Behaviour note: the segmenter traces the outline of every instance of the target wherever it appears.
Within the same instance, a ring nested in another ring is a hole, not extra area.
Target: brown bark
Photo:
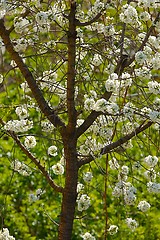
[[[76,201],[77,193],[76,188],[77,190],[78,172],[77,156],[76,151],[76,139],[75,139],[71,137],[66,137],[66,139],[64,143],[64,150],[66,161],[66,175],[65,188],[64,188],[62,204],[61,211],[59,229],[59,234],[58,239],[61,240],[70,240],[72,235],[73,224],[75,212]]]
[[[68,42],[68,62],[67,85],[67,104],[68,120],[68,124],[66,128],[65,134],[63,134],[64,152],[66,163],[66,169],[65,186],[63,194],[60,219],[58,239],[61,240],[70,240],[72,236],[73,223],[74,219],[76,202],[77,193],[78,171],[78,162],[76,148],[77,144],[76,129],[76,122],[77,116],[75,106],[75,98],[74,100],[75,92],[75,74],[76,76],[75,70],[76,62],[75,64],[76,52],[76,27],[75,22],[76,5],[75,1],[71,1],[70,13],[68,17],[69,21]]]

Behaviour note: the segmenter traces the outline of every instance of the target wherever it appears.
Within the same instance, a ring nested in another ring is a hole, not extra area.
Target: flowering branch
[[[137,135],[145,130],[150,127],[153,123],[154,122],[149,121],[144,125],[143,126],[144,122],[142,124],[129,134],[126,135],[115,142],[112,143],[102,148],[100,154],[102,155],[106,154],[110,152],[118,147],[122,147],[120,146],[125,143],[131,139],[135,136],[137,136]],[[78,166],[80,167],[84,165],[89,163],[95,159],[96,158],[92,155],[89,155],[89,156],[82,159],[78,161]]]
[[[15,51],[12,43],[9,36],[9,32],[6,29],[4,25],[4,20],[2,19],[0,19],[0,35],[4,43],[7,50],[11,56],[11,58],[15,61],[21,72],[23,76],[27,82],[38,104],[41,110],[44,114],[50,121],[55,127],[61,127],[61,131],[62,129],[64,130],[65,129],[65,125],[62,121],[49,106],[44,98],[42,93],[37,84],[32,74],[27,67],[18,53],[18,52]]]
[[[102,112],[98,112],[93,110],[88,116],[81,126],[77,129],[77,137],[80,137],[93,123],[97,118],[99,116],[103,113]],[[103,98],[108,101],[112,94],[112,92],[107,92],[107,91],[102,95],[102,99]]]
[[[99,19],[102,14],[102,12],[99,12],[94,18],[87,22],[85,22],[83,23],[76,19],[76,26],[87,26],[93,23]]]
[[[129,134],[126,135],[115,142],[112,143],[106,146],[101,149],[101,155],[103,155],[110,152],[114,149],[120,146],[125,143],[131,139],[135,136],[142,132],[148,128],[154,123],[150,121],[148,122],[144,125],[142,124]]]
[[[149,37],[154,29],[155,27],[156,22],[159,20],[160,16],[160,12],[159,12],[156,17],[152,25],[149,29],[149,30],[146,35],[141,45],[137,51],[137,52],[142,50],[147,42]],[[129,66],[135,59],[135,53],[132,58],[127,61],[127,64],[126,62],[125,67]]]
[[[21,142],[18,137],[13,131],[7,130],[7,133],[10,135],[20,148],[25,154],[27,157],[31,159],[41,172],[46,179],[49,184],[54,190],[58,192],[63,193],[63,187],[61,187],[54,183],[54,182],[51,177],[45,169],[46,168],[41,165],[39,160],[33,156],[34,155],[30,152],[28,150]],[[0,123],[4,126],[5,124],[1,118],[0,119]]]

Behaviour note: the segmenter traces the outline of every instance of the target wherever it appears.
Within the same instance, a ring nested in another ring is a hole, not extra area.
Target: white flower
[[[93,176],[91,172],[86,172],[85,174],[84,172],[83,179],[85,182],[90,182],[92,180]]]
[[[144,176],[148,179],[151,180],[156,179],[156,171],[152,168],[144,172]]]
[[[127,205],[134,205],[136,198],[135,194],[131,191],[129,190],[131,189],[128,189],[124,191],[124,200]]]
[[[147,58],[146,54],[142,51],[138,51],[135,55],[135,59],[138,64],[143,65]]]
[[[83,235],[82,236],[83,240],[96,240],[95,237],[94,237],[88,232],[87,232]]]
[[[150,167],[155,167],[158,162],[158,158],[155,156],[148,155],[148,156],[144,158],[144,162]]]
[[[30,90],[29,86],[27,82],[25,82],[20,85],[23,91],[26,93],[30,92]]]
[[[157,70],[160,69],[160,54],[158,53],[156,53],[154,58],[152,59],[152,63],[153,69]]]
[[[34,136],[27,136],[25,139],[24,144],[26,147],[27,148],[34,148],[36,145],[36,140]]]
[[[119,167],[118,160],[117,162],[116,158],[113,157],[109,162],[109,165],[112,170],[117,170]]]
[[[151,120],[151,121],[155,122],[160,123],[160,111],[156,111],[152,110],[154,111],[150,111],[148,115]]]
[[[145,11],[141,13],[140,16],[139,16],[142,21],[148,21],[150,18],[150,14],[147,12]]]
[[[10,236],[9,231],[7,228],[2,228],[4,229],[0,230],[0,240],[14,240],[16,239],[12,236]]]
[[[132,117],[134,113],[134,106],[131,102],[127,102],[129,103],[126,103],[123,109],[124,116],[127,117]]]
[[[150,69],[144,66],[140,69],[141,68],[135,69],[135,72],[136,76],[137,76],[142,79],[151,79],[151,75],[152,77]]]
[[[41,123],[42,131],[49,132],[49,133],[53,131],[54,127],[53,123],[52,125],[51,122],[47,121],[42,121]]]
[[[78,207],[78,211],[83,211],[89,208],[90,204],[90,198],[87,194],[83,194],[80,196],[81,197],[77,199]]]
[[[138,226],[138,225],[137,221],[131,218],[127,218],[126,221],[127,225],[131,230],[135,230]]]
[[[122,174],[127,175],[128,175],[129,171],[129,170],[128,166],[123,165],[121,169]]]
[[[160,193],[160,183],[152,182],[151,181],[147,183],[147,187],[149,192],[154,193]]]
[[[48,149],[48,155],[55,156],[59,155],[58,154],[57,152],[57,148],[54,144],[52,147],[51,145]]]
[[[102,63],[102,59],[101,55],[97,54],[95,54],[93,58],[92,63],[93,65],[98,66]]]
[[[5,130],[8,130],[16,132],[23,132],[27,131],[33,127],[33,123],[32,121],[21,119],[23,120],[11,120],[6,123],[4,127]]]
[[[114,93],[118,91],[120,85],[118,79],[118,75],[116,73],[112,73],[108,78],[105,84],[105,87],[108,92],[114,92]]]
[[[87,98],[84,103],[84,108],[89,111],[90,110],[92,110],[94,105],[95,105],[95,102],[93,98]]]
[[[47,12],[42,12],[42,11],[36,14],[36,19],[37,23],[41,26],[48,23],[48,16]]]
[[[119,17],[120,17],[120,20],[125,23],[129,23],[134,24],[132,23],[137,24],[138,22],[138,16],[137,12],[135,8],[127,4],[123,6],[122,11],[122,12]]]
[[[102,99],[96,100],[98,101],[94,104],[93,109],[94,110],[98,112],[100,111],[103,112],[106,110],[107,102],[104,98],[100,98]]]
[[[118,230],[118,226],[114,225],[111,225],[108,230],[109,234],[112,235],[116,234]]]
[[[0,3],[0,19],[1,19],[5,16],[6,12],[7,6],[6,0],[1,0]]]
[[[3,76],[4,75],[0,74],[0,85],[3,81]]]
[[[138,0],[138,6],[144,8],[155,7],[156,5],[155,4],[155,0]]]
[[[22,106],[21,107],[17,107],[15,111],[17,115],[18,115],[20,119],[24,119],[28,117],[28,112],[26,108]]]
[[[54,165],[53,164],[52,169],[54,174],[59,175],[63,175],[64,171],[64,167],[59,163],[58,163]]]
[[[22,175],[25,176],[29,176],[32,172],[30,168],[25,164],[17,160],[13,160],[15,161],[11,162],[11,168],[15,169],[13,170],[18,172]]]
[[[16,45],[14,47],[15,51],[20,52],[24,52],[26,49],[28,44],[26,39],[22,38],[18,39],[17,38]]]
[[[148,202],[144,201],[140,201],[138,205],[139,210],[142,210],[140,211],[145,212],[149,210],[151,206],[150,205]]]
[[[113,102],[109,102],[108,106],[107,107],[107,112],[110,114],[118,114],[119,112],[119,105],[118,107],[117,103]]]
[[[121,76],[122,80],[121,79],[120,86],[123,87],[127,87],[132,85],[132,79],[129,73],[126,72],[121,74],[123,75]]]
[[[159,83],[155,81],[150,81],[149,83],[148,81],[149,92],[156,94],[160,94],[160,83]]]
[[[79,193],[84,189],[84,185],[82,183],[78,183],[77,186],[77,193]]]
[[[27,19],[20,17],[21,18],[15,17],[14,20],[14,28],[17,33],[22,33],[25,29],[26,31],[26,27],[29,25],[29,21]]]

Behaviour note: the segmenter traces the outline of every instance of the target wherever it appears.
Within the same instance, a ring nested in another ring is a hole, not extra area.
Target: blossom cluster
[[[97,239],[88,232],[85,233],[85,234],[81,236],[83,239],[84,240],[93,240]]]
[[[5,130],[8,130],[16,132],[25,132],[32,128],[33,126],[33,122],[27,119],[24,119],[20,120],[11,120],[6,123],[4,127]]]
[[[78,211],[83,211],[88,209],[90,205],[90,198],[87,194],[83,194],[79,197],[78,197],[77,201],[78,205]]]
[[[18,160],[13,160],[15,161],[11,162],[11,168],[15,170],[13,171],[16,171],[20,173],[20,174],[24,176],[28,176],[31,175],[32,171],[31,170],[27,165],[23,163]]]
[[[6,228],[2,228],[4,229],[0,230],[0,239],[3,240],[15,240],[15,238],[9,234],[9,230]]]

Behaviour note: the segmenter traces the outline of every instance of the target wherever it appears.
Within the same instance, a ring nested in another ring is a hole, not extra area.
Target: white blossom
[[[130,229],[134,231],[138,226],[138,225],[137,221],[131,218],[127,218],[126,221],[127,225]]]
[[[146,54],[142,51],[138,51],[135,55],[135,59],[138,64],[143,65],[145,62],[147,58]]]
[[[94,110],[98,112],[101,111],[101,112],[105,112],[107,104],[107,102],[104,98],[100,98],[102,99],[96,100],[98,101],[94,104],[93,109]]]
[[[84,172],[83,179],[85,182],[90,182],[92,180],[93,176],[91,172],[86,172],[85,174]]]
[[[155,167],[156,166],[158,162],[158,158],[155,156],[148,155],[148,156],[144,158],[144,162],[150,167]]]
[[[132,23],[137,24],[138,22],[138,15],[136,9],[132,6],[127,4],[122,7],[122,12],[119,17],[120,17],[120,20],[125,23],[129,23],[134,24]]]
[[[4,75],[0,74],[0,84],[2,84],[2,83],[4,79],[3,80],[3,76]]]
[[[85,234],[81,236],[83,239],[84,240],[95,240],[97,239],[88,232],[85,233]]]
[[[32,128],[33,126],[33,122],[28,120],[29,119],[23,119],[21,120],[11,120],[6,123],[4,127],[5,130],[8,130],[16,132],[25,132]]]
[[[78,183],[77,186],[77,193],[79,193],[84,189],[84,185],[82,183]]]
[[[160,193],[160,183],[152,182],[151,181],[147,183],[147,187],[149,192],[152,193]]]
[[[10,236],[9,231],[7,228],[2,228],[4,229],[0,230],[0,240],[14,240],[16,239],[12,236]]]
[[[15,111],[17,115],[18,115],[20,119],[24,119],[28,117],[28,112],[26,108],[22,106],[21,107],[17,107]]]
[[[21,39],[17,39],[15,43],[17,44],[14,46],[15,51],[20,52],[24,52],[26,49],[28,45],[27,40],[24,38],[19,38]]]
[[[153,69],[157,70],[160,69],[160,53],[156,53],[153,59],[152,58],[152,63]]]
[[[59,163],[56,164],[51,167],[53,171],[54,174],[59,175],[63,175],[64,173],[64,167]]]
[[[112,235],[116,234],[118,231],[118,226],[114,225],[111,225],[108,230],[109,234]]]
[[[14,28],[17,33],[22,33],[25,29],[26,31],[26,27],[29,25],[29,21],[27,19],[20,17],[21,18],[15,17],[14,20]]]
[[[59,155],[58,154],[57,151],[57,147],[54,145],[53,145],[49,147],[48,150],[48,155],[55,156]]]
[[[19,172],[20,174],[24,176],[28,176],[31,175],[32,171],[31,170],[27,165],[22,162],[21,162],[18,160],[13,160],[15,161],[11,162],[11,168],[15,169],[13,170]]]
[[[149,203],[144,200],[145,201],[140,201],[138,205],[139,210],[142,210],[140,211],[145,212],[149,210],[151,206],[150,205]]]
[[[152,168],[144,172],[144,176],[148,179],[152,181],[152,180],[156,179],[156,175],[157,175],[155,170]]]
[[[108,92],[114,92],[114,93],[118,91],[120,84],[118,80],[118,75],[116,73],[112,73],[108,78],[105,84],[105,87]]]
[[[7,8],[7,4],[6,0],[1,0],[0,3],[0,19],[1,19],[5,16]]]
[[[150,81],[149,83],[148,81],[149,92],[156,94],[160,94],[160,83],[159,83],[156,81]]]
[[[142,21],[148,21],[150,18],[150,14],[147,12],[145,11],[141,13],[140,14],[139,16]]]
[[[101,55],[97,54],[95,54],[93,58],[92,63],[94,66],[98,66],[102,63],[102,59]]]
[[[109,165],[112,170],[117,170],[119,168],[119,164],[117,160],[115,160],[117,159],[113,157],[109,162]]]
[[[24,144],[26,147],[27,148],[34,148],[36,145],[36,138],[33,136],[27,136],[25,139]]]
[[[88,209],[90,205],[90,198],[87,194],[83,194],[77,199],[78,207],[78,211],[83,211]]]
[[[84,103],[84,108],[89,111],[90,110],[92,110],[95,104],[95,102],[93,98],[87,98]]]

